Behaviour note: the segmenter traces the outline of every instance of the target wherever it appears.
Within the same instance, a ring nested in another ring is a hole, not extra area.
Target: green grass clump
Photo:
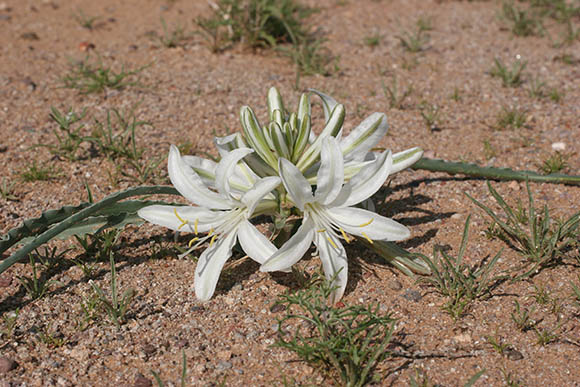
[[[499,230],[495,235],[515,249],[529,261],[520,269],[531,264],[530,268],[516,278],[526,278],[538,272],[544,268],[556,265],[567,251],[578,244],[578,233],[580,225],[580,211],[564,221],[551,218],[547,205],[540,211],[534,207],[534,200],[528,183],[526,184],[528,196],[528,206],[527,211],[519,201],[516,210],[509,206],[488,181],[488,190],[504,212],[505,220],[488,207],[466,194],[472,201],[489,215]]]
[[[502,110],[498,116],[497,121],[494,127],[497,130],[504,130],[508,128],[517,129],[521,128],[525,126],[527,120],[526,111],[515,108],[510,108],[502,107]]]
[[[120,90],[130,86],[139,85],[139,81],[134,78],[144,70],[148,65],[132,70],[126,70],[123,65],[118,73],[112,69],[104,65],[100,59],[93,63],[86,57],[85,59],[71,64],[69,73],[62,77],[63,87],[77,90],[82,94],[100,93],[108,89]]]
[[[516,87],[520,86],[523,82],[523,72],[526,67],[527,62],[523,62],[518,59],[514,62],[510,68],[506,65],[499,59],[495,57],[494,62],[494,67],[490,71],[490,75],[494,77],[499,77],[502,81],[502,85],[505,87]]]
[[[466,264],[463,261],[467,246],[470,216],[465,223],[462,239],[457,257],[453,257],[446,253],[443,249],[435,247],[433,253],[433,259],[423,255],[419,255],[431,269],[431,275],[418,278],[418,282],[433,286],[438,293],[449,299],[442,308],[456,320],[462,317],[467,312],[470,305],[475,299],[491,298],[491,291],[504,277],[498,276],[492,277],[491,272],[500,256],[501,251],[490,260],[473,267]]]
[[[378,382],[381,378],[374,374],[377,365],[390,355],[387,350],[394,328],[394,319],[389,315],[378,315],[379,305],[359,305],[336,308],[328,305],[328,300],[334,289],[329,281],[316,277],[308,287],[295,293],[283,294],[276,303],[286,307],[287,314],[279,320],[278,330],[279,334],[275,346],[288,349],[296,353],[299,358],[315,367],[325,371],[341,386],[362,386],[372,382]]]
[[[42,181],[47,181],[55,179],[61,176],[60,170],[56,169],[52,164],[40,164],[34,159],[28,166],[21,171],[20,175],[23,181],[27,182]]]
[[[511,1],[504,1],[502,5],[501,17],[512,25],[510,27],[512,33],[517,36],[523,37],[536,35],[540,35],[543,30],[541,16],[536,12],[519,8]]]
[[[412,86],[407,86],[403,91],[396,76],[392,77],[391,85],[387,85],[383,80],[382,85],[383,91],[389,102],[390,108],[403,109],[404,107],[404,101],[410,96],[413,91]]]
[[[545,160],[543,162],[539,167],[540,171],[546,175],[559,172],[568,167],[568,160],[570,157],[570,155],[564,154],[558,151],[557,151],[551,155]]]

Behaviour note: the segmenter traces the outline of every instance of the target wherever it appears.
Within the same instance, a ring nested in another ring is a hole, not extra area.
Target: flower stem
[[[531,171],[518,171],[507,168],[483,167],[469,163],[447,161],[439,159],[422,158],[410,168],[417,170],[427,170],[433,172],[445,172],[451,174],[461,174],[472,177],[478,177],[496,180],[506,180],[529,181],[571,185],[580,185],[580,176],[576,175],[555,174],[544,175]]]

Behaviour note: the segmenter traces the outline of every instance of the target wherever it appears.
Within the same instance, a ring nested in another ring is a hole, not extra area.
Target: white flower
[[[317,248],[326,277],[330,279],[334,277],[337,288],[333,295],[334,301],[338,301],[342,296],[346,287],[348,270],[346,252],[339,239],[344,239],[347,243],[351,241],[349,234],[365,238],[371,243],[375,240],[388,241],[401,240],[409,237],[410,233],[406,227],[390,219],[360,208],[352,207],[373,195],[384,183],[392,168],[392,156],[390,151],[384,152],[344,184],[344,169],[343,154],[338,139],[329,137],[322,142],[320,167],[317,176],[317,188],[314,196],[310,185],[299,169],[288,160],[281,158],[279,162],[279,169],[283,184],[294,203],[304,214],[303,223],[293,236],[261,266],[260,271],[272,271],[286,269],[300,260],[313,241]]]
[[[203,162],[199,158],[181,157],[178,148],[172,145],[169,153],[168,166],[170,180],[175,187],[184,197],[199,206],[183,206],[153,205],[139,210],[138,215],[152,223],[164,226],[176,231],[188,231],[195,234],[210,233],[204,237],[194,237],[190,243],[194,248],[209,239],[209,247],[200,255],[195,272],[195,295],[201,300],[209,300],[213,294],[223,266],[232,253],[232,249],[237,240],[248,256],[261,264],[276,251],[276,247],[248,221],[252,216],[277,210],[277,203],[271,193],[280,183],[280,177],[259,178],[251,174],[246,181],[241,175],[239,161],[254,150],[241,148],[225,154],[219,163]],[[210,174],[202,177],[194,171],[192,163]],[[208,185],[218,191],[209,190]]]

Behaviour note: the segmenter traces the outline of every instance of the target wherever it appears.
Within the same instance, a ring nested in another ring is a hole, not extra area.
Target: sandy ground
[[[214,55],[199,34],[175,48],[166,48],[151,36],[162,33],[162,18],[170,29],[181,25],[188,34],[195,30],[193,19],[210,11],[205,1],[130,0],[126,1],[0,0],[0,156],[3,180],[14,183],[15,200],[0,199],[0,229],[5,231],[46,210],[86,200],[85,179],[97,199],[137,183],[116,174],[114,164],[85,150],[79,161],[61,160],[35,144],[56,144],[55,125],[49,118],[50,108],[86,110],[86,133],[112,109],[134,109],[137,117],[152,124],[138,128],[137,141],[146,148],[145,158],[165,157],[170,144],[190,144],[191,154],[215,154],[211,136],[239,129],[238,112],[241,105],[251,105],[262,119],[266,113],[265,96],[269,87],[277,86],[289,106],[295,106],[302,91],[310,87],[327,92],[347,107],[346,132],[375,110],[387,113],[391,129],[380,145],[398,151],[414,146],[424,147],[426,156],[534,171],[553,151],[552,144],[562,142],[569,157],[566,173],[579,174],[580,96],[580,41],[556,48],[548,37],[514,37],[498,17],[501,5],[495,2],[324,0],[310,20],[327,39],[326,45],[338,59],[338,69],[329,76],[304,76],[297,82],[293,63],[269,50],[251,51],[240,46]],[[298,286],[292,276],[261,274],[256,264],[243,260],[222,273],[215,297],[205,304],[195,300],[193,285],[195,262],[172,255],[173,237],[162,228],[147,225],[125,229],[116,255],[120,287],[138,290],[127,321],[119,330],[105,319],[81,328],[83,301],[92,291],[80,268],[71,264],[60,265],[50,273],[55,281],[45,298],[31,302],[17,276],[31,274],[30,265],[18,264],[0,276],[0,312],[5,318],[20,311],[11,337],[3,333],[0,343],[0,385],[121,385],[148,386],[153,382],[152,369],[170,386],[179,384],[182,350],[187,358],[187,385],[281,385],[285,383],[327,385],[332,382],[287,351],[272,346],[276,338],[277,320],[283,313],[271,308],[278,295]],[[476,371],[486,370],[476,385],[505,385],[510,379],[529,386],[548,385],[567,386],[580,385],[579,311],[570,298],[572,280],[577,282],[580,269],[572,251],[559,266],[547,269],[527,281],[502,283],[488,300],[476,302],[466,316],[456,322],[441,309],[446,299],[388,266],[366,249],[348,246],[350,280],[344,304],[378,303],[397,318],[396,341],[417,356],[413,361],[396,357],[381,364],[382,385],[407,385],[416,371],[426,374],[432,384],[462,386]],[[494,204],[483,181],[410,170],[393,177],[382,213],[412,228],[412,238],[401,245],[414,252],[429,254],[435,244],[457,251],[465,218],[472,213],[472,231],[466,259],[474,264],[504,248],[498,271],[517,266],[523,258],[502,242],[484,237],[489,219],[464,196],[465,192],[489,205]],[[86,95],[62,87],[62,79],[70,70],[70,64],[85,58],[87,42],[96,46],[90,53],[118,71],[148,66],[140,73],[138,86]],[[538,206],[549,205],[555,217],[566,217],[579,210],[580,190],[576,187],[530,184]],[[532,310],[540,328],[556,331],[560,338],[546,346],[538,345],[535,331],[519,332],[511,319],[515,301]],[[527,63],[522,87],[507,88],[489,74],[495,57],[510,65],[518,56]],[[419,17],[431,20],[430,40],[424,51],[414,54],[405,52],[396,36],[413,29]],[[59,169],[60,176],[50,181],[22,182],[21,173],[33,161]],[[526,110],[525,128],[494,130],[503,107]],[[383,90],[396,77],[402,88],[414,88],[402,109],[391,108]],[[560,102],[530,96],[529,89],[535,78],[564,93]],[[525,183],[494,183],[494,187],[512,203],[526,199]],[[422,102],[440,107],[438,130],[428,130],[420,114]],[[111,275],[106,263],[98,263],[94,281],[106,289]],[[81,27],[73,15],[100,16],[92,30]],[[555,301],[542,306],[535,299],[536,287],[546,289]],[[487,341],[492,335],[512,349],[501,355]],[[309,273],[320,267],[318,258],[300,263]],[[377,46],[369,47],[363,40],[377,33],[381,37]],[[561,27],[551,21],[547,31],[556,40]],[[157,180],[167,182],[162,162]],[[81,253],[78,248],[65,254],[70,259]],[[40,339],[48,333],[59,343]],[[316,119],[320,126],[321,108],[316,106]],[[558,59],[568,54],[572,63]],[[73,241],[56,244],[63,249]]]

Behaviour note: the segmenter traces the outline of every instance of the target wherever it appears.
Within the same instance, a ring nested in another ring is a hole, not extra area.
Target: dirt
[[[316,3],[320,10],[308,19],[327,40],[325,44],[338,59],[338,69],[329,76],[296,76],[294,64],[272,50],[251,50],[238,45],[221,53],[212,53],[199,33],[173,49],[162,46],[152,33],[163,34],[162,19],[170,29],[181,25],[188,34],[195,30],[194,18],[210,13],[206,1],[130,0],[126,1],[0,0],[0,110],[2,178],[14,183],[15,200],[0,199],[0,228],[4,232],[43,211],[87,200],[85,180],[97,199],[137,183],[115,173],[115,164],[83,148],[80,160],[67,161],[34,144],[56,144],[55,123],[49,119],[50,108],[87,110],[85,133],[111,109],[134,109],[137,117],[152,124],[138,128],[137,138],[148,159],[166,156],[170,144],[190,143],[192,154],[214,154],[213,135],[239,130],[238,112],[241,105],[251,105],[260,117],[265,117],[267,88],[275,85],[291,107],[306,88],[315,88],[330,94],[347,107],[346,132],[374,111],[388,113],[390,132],[380,145],[398,151],[414,146],[424,147],[426,156],[534,171],[553,151],[552,144],[562,142],[569,157],[566,173],[580,174],[579,146],[580,122],[580,40],[561,47],[553,46],[563,28],[552,20],[547,27],[548,36],[515,37],[498,17],[501,5],[495,2],[327,0]],[[299,286],[291,276],[260,273],[256,264],[240,259],[222,274],[215,296],[207,303],[198,302],[193,294],[194,260],[175,258],[173,236],[158,226],[127,227],[116,252],[119,287],[138,291],[125,324],[118,329],[105,318],[83,325],[82,303],[93,291],[80,268],[69,262],[52,271],[49,291],[42,299],[31,301],[17,276],[31,275],[30,264],[17,264],[0,276],[0,309],[5,319],[18,311],[15,330],[0,341],[0,385],[124,385],[145,386],[155,382],[151,370],[169,385],[180,384],[182,351],[187,363],[187,385],[232,385],[333,384],[331,380],[284,349],[275,348],[277,321],[284,313],[272,307],[277,295]],[[466,316],[455,322],[441,307],[447,299],[382,262],[371,251],[349,246],[349,284],[343,301],[346,305],[377,303],[398,318],[395,339],[413,358],[394,357],[381,364],[382,385],[406,385],[415,374],[426,375],[432,384],[461,386],[476,372],[486,369],[476,385],[505,385],[510,380],[526,385],[580,386],[579,310],[570,297],[572,281],[579,282],[580,268],[571,251],[560,265],[543,270],[529,280],[502,283],[487,300],[476,301]],[[448,246],[456,254],[467,215],[473,215],[466,260],[473,265],[503,249],[497,270],[511,269],[523,262],[520,254],[500,241],[485,238],[488,219],[463,193],[494,206],[484,181],[409,169],[391,180],[383,213],[411,228],[413,237],[401,245],[414,252],[429,254],[434,245]],[[62,77],[70,72],[70,62],[83,60],[88,53],[118,71],[146,66],[138,77],[139,85],[87,95],[62,87]],[[579,210],[580,190],[576,187],[546,184],[529,184],[539,206],[548,205],[555,217],[564,218]],[[519,332],[511,318],[515,301],[530,309],[540,329],[554,330],[559,338],[546,345],[539,345],[534,331]],[[522,87],[505,87],[489,74],[495,57],[510,65],[518,56],[527,63]],[[418,17],[431,20],[430,41],[421,53],[405,53],[397,36],[414,29]],[[505,106],[526,110],[526,126],[516,129],[495,130],[498,116]],[[20,174],[33,161],[59,169],[59,176],[49,181],[23,182]],[[402,87],[412,86],[413,92],[400,109],[391,107],[382,87],[396,77]],[[564,93],[560,102],[532,97],[528,91],[536,76]],[[496,182],[492,185],[513,204],[527,196],[524,183]],[[421,118],[421,103],[437,105],[442,113],[434,131]],[[107,290],[111,273],[105,261],[97,264],[93,282]],[[99,16],[91,30],[81,26],[75,17],[80,11],[87,16]],[[545,288],[556,301],[543,305],[535,300],[536,288]],[[54,244],[61,249],[76,246],[63,256],[71,260],[81,251],[71,240]],[[316,257],[301,262],[307,273],[316,270],[320,263]],[[509,347],[502,355],[489,344],[490,335]],[[368,47],[363,38],[380,34],[378,46]],[[167,183],[163,163],[157,180]],[[559,59],[572,54],[571,65]],[[314,107],[320,124],[321,108]]]

